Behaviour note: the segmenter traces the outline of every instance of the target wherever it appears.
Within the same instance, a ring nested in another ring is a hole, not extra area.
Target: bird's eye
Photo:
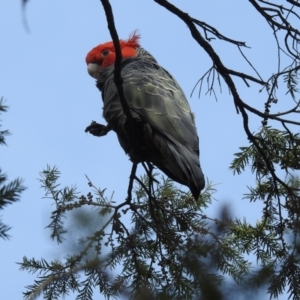
[[[103,50],[102,53],[102,57],[106,57],[109,53],[109,51],[107,50]]]

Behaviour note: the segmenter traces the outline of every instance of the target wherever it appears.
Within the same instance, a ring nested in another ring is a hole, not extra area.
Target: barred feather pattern
[[[113,66],[101,69],[96,86],[102,91],[103,107],[103,116],[117,134],[120,144],[133,162],[139,162],[146,161],[151,162],[173,180],[189,187],[196,201],[205,185],[204,176],[201,169],[199,159],[199,141],[193,116],[188,102],[181,88],[171,74],[161,67],[152,55],[142,48],[138,48],[136,57],[123,59],[121,75],[123,79],[123,88],[125,97],[133,117],[134,125],[133,129],[129,126],[126,116],[123,111],[114,80]]]

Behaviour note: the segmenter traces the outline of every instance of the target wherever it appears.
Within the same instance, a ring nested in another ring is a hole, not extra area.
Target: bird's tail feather
[[[158,147],[158,150],[162,155],[159,156],[162,157],[163,161],[154,159],[154,164],[160,169],[168,176],[172,179],[176,181],[189,187],[195,199],[197,200],[199,196],[200,192],[205,186],[205,180],[200,165],[199,158],[196,152],[182,145],[172,138],[169,135],[167,140],[159,135],[156,135],[155,139],[155,143]]]

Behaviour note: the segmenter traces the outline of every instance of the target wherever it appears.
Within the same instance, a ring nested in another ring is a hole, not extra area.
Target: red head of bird
[[[98,80],[102,81],[103,76],[101,76],[102,71],[103,72],[107,73],[108,69],[113,69],[115,61],[116,56],[115,49],[113,42],[106,42],[108,43],[101,44],[92,49],[86,56],[86,61],[88,68],[88,73],[93,77]],[[122,57],[124,59],[137,56],[138,52],[137,50],[140,46],[139,42],[140,36],[135,33],[127,40],[119,40],[121,49]]]

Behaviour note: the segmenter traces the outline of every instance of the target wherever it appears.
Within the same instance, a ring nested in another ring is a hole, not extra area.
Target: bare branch
[[[228,86],[233,96],[234,103],[238,112],[241,112],[243,119],[243,126],[248,138],[255,146],[265,162],[269,171],[274,179],[282,185],[288,190],[292,189],[285,183],[276,175],[274,166],[271,160],[267,156],[264,151],[257,142],[254,136],[250,131],[248,124],[248,116],[246,112],[246,109],[253,112],[257,112],[258,115],[263,116],[265,115],[259,111],[254,109],[250,106],[243,102],[230,75],[231,74],[238,75],[238,72],[233,71],[229,70],[225,67],[217,54],[212,47],[201,35],[194,24],[190,16],[182,11],[172,4],[165,0],[154,0],[155,2],[164,7],[169,11],[178,16],[182,20],[183,20],[190,30],[193,37],[198,43],[206,52],[210,57],[214,63],[215,67],[222,77]],[[287,120],[278,119],[278,120],[295,124],[300,124],[300,123]],[[255,2],[254,0],[248,0],[251,2]]]
[[[121,76],[121,69],[122,55],[119,40],[119,38],[115,27],[113,14],[111,6],[108,0],[101,0],[106,16],[109,30],[112,38],[115,49],[116,55],[115,65],[114,72],[114,81],[116,85],[118,92],[119,97],[121,102],[124,113],[125,113],[131,127],[133,127],[133,119],[127,102],[124,95],[123,86],[123,80]]]
[[[191,18],[192,21],[203,29],[206,35],[208,31],[209,32],[215,35],[218,39],[223,40],[230,43],[237,45],[239,47],[245,47],[250,48],[248,47],[247,47],[245,42],[242,42],[231,39],[221,34],[217,29],[206,23],[202,21],[198,20],[194,18]],[[208,38],[207,36],[207,40],[211,40],[213,38]]]
[[[292,0],[285,0],[288,2],[294,5],[295,6],[300,7],[300,3],[296,1]]]

